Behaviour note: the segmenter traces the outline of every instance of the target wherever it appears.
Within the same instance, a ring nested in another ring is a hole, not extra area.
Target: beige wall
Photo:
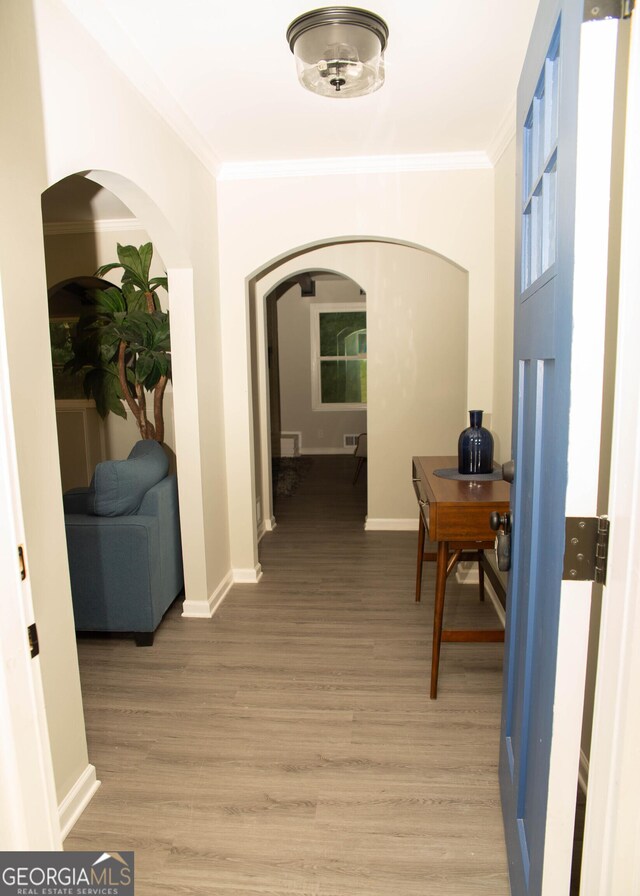
[[[232,566],[251,568],[257,563],[257,545],[254,522],[256,498],[252,436],[253,424],[250,404],[248,307],[250,278],[306,247],[337,240],[372,237],[415,244],[449,260],[468,272],[469,335],[467,340],[468,362],[465,403],[469,407],[482,407],[490,415],[493,397],[494,205],[494,178],[492,169],[479,169],[377,174],[334,174],[305,178],[269,178],[219,183],[220,263],[223,326],[225,331],[224,357],[227,452]],[[298,260],[298,270],[308,269],[304,253]],[[369,300],[372,292],[360,280]],[[383,284],[389,290],[391,281]]]
[[[281,414],[281,432],[302,432],[301,444],[303,453],[325,452],[333,450],[344,451],[343,434],[365,432],[367,427],[367,410],[353,411],[313,411],[312,402],[310,310],[314,304],[325,303],[359,302],[366,311],[365,297],[361,296],[359,285],[350,280],[330,280],[316,279],[316,297],[302,297],[300,288],[297,284],[277,301],[279,339]]]
[[[48,288],[66,279],[81,276],[93,276],[98,266],[112,262],[117,262],[117,244],[138,246],[152,240],[143,228],[115,230],[99,230],[95,232],[61,233],[49,232],[45,223],[45,258]],[[155,244],[151,268],[151,276],[162,276],[166,270],[166,266]],[[104,277],[119,286],[121,273],[116,269]],[[167,293],[162,289],[157,291],[163,307],[167,306]]]
[[[3,111],[3,126],[0,130],[0,189],[3,199],[0,205],[0,270],[10,378],[28,566],[41,648],[41,662],[58,797],[62,799],[88,765],[69,585],[57,449],[48,328],[48,312],[40,202],[40,193],[47,185],[46,160],[31,4],[15,1],[0,3],[0,106]],[[35,395],[38,403],[36,414],[32,403]]]
[[[494,436],[495,460],[501,464],[511,458],[511,439],[513,376],[513,359],[515,231],[516,199],[515,195],[516,157],[516,142],[514,137],[497,163],[495,169],[495,292],[494,325],[493,390],[493,412],[490,427]]]
[[[187,603],[208,609],[208,600],[229,573],[229,555],[217,266],[216,186],[211,175],[112,64],[57,0],[4,0],[0,7],[0,105],[3,111],[0,223],[0,270],[20,482],[36,619],[39,631],[46,705],[58,797],[62,800],[86,772],[88,762],[79,681],[65,543],[48,332],[47,298],[40,199],[44,189],[71,173],[90,172],[93,180],[111,189],[134,212],[168,266],[172,302],[181,310],[172,320],[177,443],[184,544]],[[38,414],[27,398],[38,396]]]

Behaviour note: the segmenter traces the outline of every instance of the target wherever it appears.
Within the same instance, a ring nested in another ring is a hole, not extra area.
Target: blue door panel
[[[518,92],[517,240],[520,246],[517,261],[515,299],[513,449],[516,473],[511,496],[513,519],[512,558],[505,638],[505,664],[500,761],[500,782],[512,894],[516,896],[539,896],[542,885],[562,570],[567,464],[572,304],[577,84],[578,52],[583,3],[572,0],[541,0]]]

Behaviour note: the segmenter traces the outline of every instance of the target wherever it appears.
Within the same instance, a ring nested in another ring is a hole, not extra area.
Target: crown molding
[[[465,152],[380,156],[259,161],[255,162],[223,163],[220,167],[217,180],[222,181],[230,181],[293,177],[305,177],[344,174],[374,174],[485,169],[493,167],[485,151],[476,152]]]
[[[516,132],[516,102],[514,98],[510,104],[505,115],[497,129],[493,139],[487,151],[487,155],[493,168],[496,165],[511,142],[515,138]]]
[[[106,7],[87,4],[84,0],[61,0],[70,13],[97,43],[115,66],[126,79],[160,116],[166,124],[193,153],[210,173],[215,177],[220,164],[211,147],[178,102],[171,94],[168,88],[143,59],[135,44]]]
[[[125,231],[144,230],[144,229],[137,218],[123,218],[121,219],[108,219],[92,221],[80,221],[48,222],[44,223],[43,228],[45,236],[56,235]]]

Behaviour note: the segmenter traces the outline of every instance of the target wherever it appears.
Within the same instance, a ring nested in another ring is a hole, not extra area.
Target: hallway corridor
[[[137,896],[476,896],[506,896],[509,891],[497,778],[502,644],[445,644],[441,655],[439,700],[428,700],[434,568],[427,564],[421,605],[414,603],[416,537],[414,532],[364,532],[366,474],[353,486],[354,459],[350,456],[312,457],[294,495],[275,499],[276,529],[259,544],[264,575],[259,585],[235,585],[212,620],[182,619],[180,603],[174,604],[158,631],[153,648],[139,649],[128,639],[81,639],[79,650],[90,757],[103,784],[64,845],[66,849],[135,850]],[[491,603],[477,600],[477,585],[459,586],[451,577],[445,618],[454,626],[496,625]]]

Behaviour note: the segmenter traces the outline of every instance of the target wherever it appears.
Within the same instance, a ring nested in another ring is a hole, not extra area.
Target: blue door
[[[515,303],[513,448],[515,474],[511,498],[513,518],[512,557],[505,645],[505,668],[500,756],[500,782],[512,894],[541,894],[563,557],[568,445],[573,266],[578,58],[583,3],[576,0],[541,0],[518,91],[517,245]]]

